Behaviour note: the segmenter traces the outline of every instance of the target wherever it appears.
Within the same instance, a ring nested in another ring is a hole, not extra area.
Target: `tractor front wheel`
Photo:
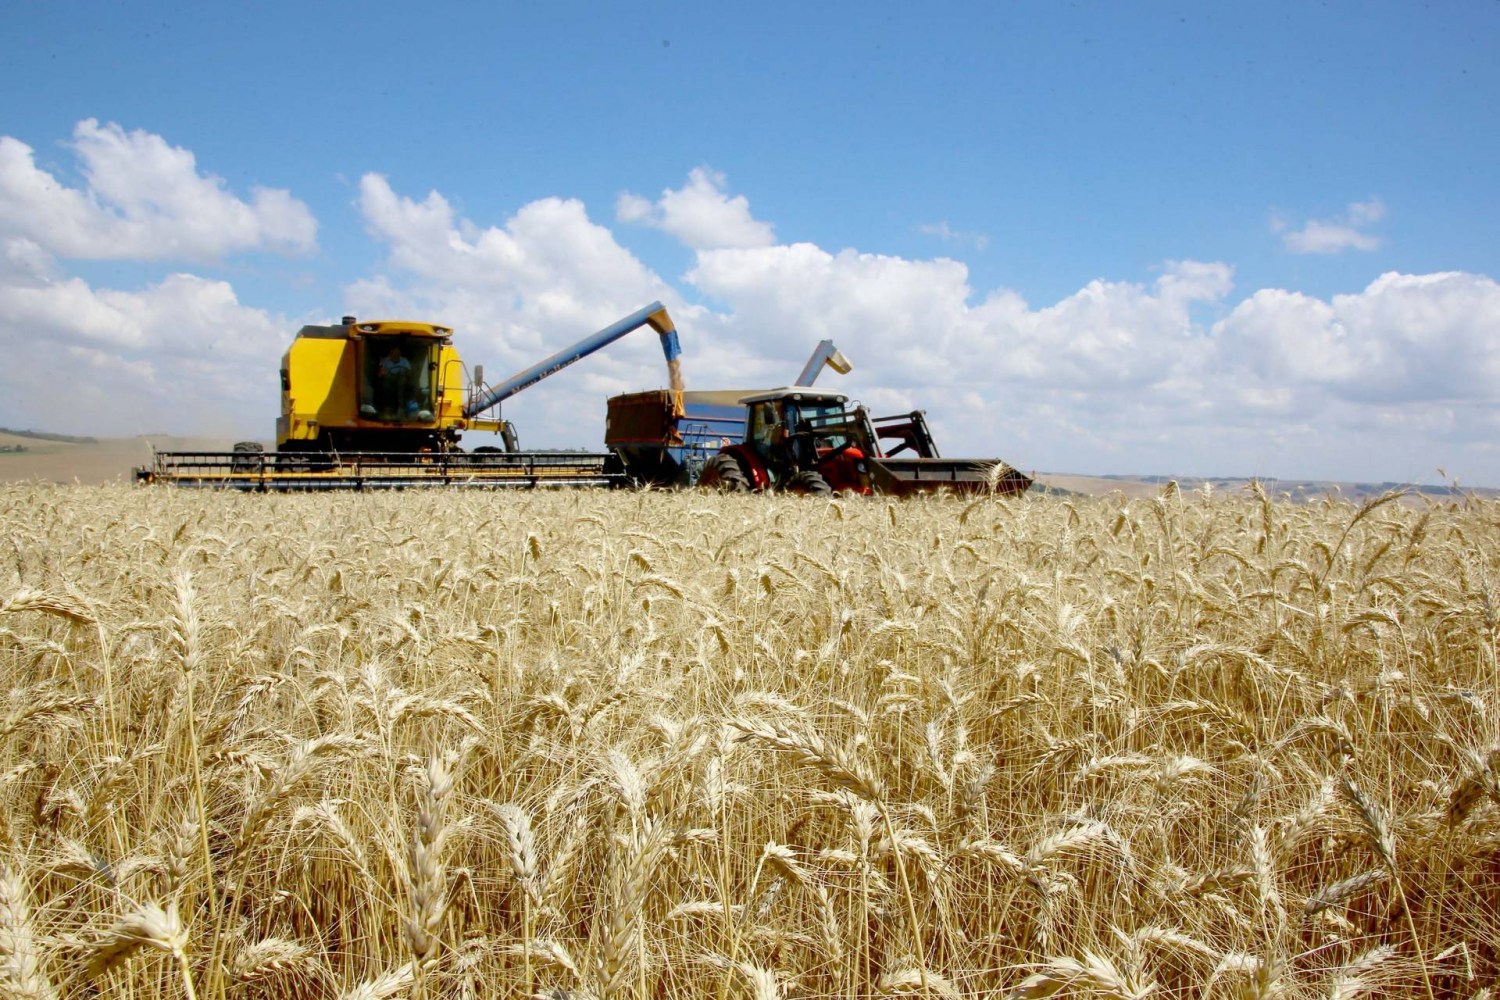
[[[783,488],[787,492],[810,496],[831,496],[833,491],[830,485],[822,475],[814,471],[806,470],[799,470],[791,475],[787,480]]]
[[[705,488],[734,493],[749,492],[749,482],[734,455],[720,454],[715,456],[706,463],[698,480],[698,485]]]

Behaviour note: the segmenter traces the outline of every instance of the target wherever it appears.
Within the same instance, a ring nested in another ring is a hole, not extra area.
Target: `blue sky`
[[[0,340],[16,363],[0,375],[0,424],[93,433],[194,430],[265,436],[275,412],[274,363],[297,325],[352,312],[453,324],[466,357],[495,374],[524,365],[657,297],[667,302],[682,327],[689,387],[760,386],[786,380],[819,337],[832,335],[857,366],[839,385],[879,409],[927,408],[951,454],[997,454],[1028,470],[1434,480],[1438,467],[1470,484],[1500,485],[1500,202],[1495,195],[1500,93],[1500,5],[1495,2],[1225,5],[1084,3],[699,5],[315,4],[21,4],[7,6],[0,35]],[[662,384],[646,337],[593,357],[507,404],[528,445],[597,445],[605,394]]]

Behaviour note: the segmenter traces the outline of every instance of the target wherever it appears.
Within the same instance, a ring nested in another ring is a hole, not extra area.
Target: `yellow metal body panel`
[[[278,422],[278,447],[289,440],[296,441],[316,439],[321,428],[354,426],[358,420],[357,379],[355,341],[299,337],[283,357],[282,368],[289,375],[288,386],[283,392],[282,420]]]
[[[438,426],[444,428],[466,429],[472,424],[463,417],[465,394],[464,368],[458,353],[451,344],[443,344],[438,350],[438,389],[434,416]]]

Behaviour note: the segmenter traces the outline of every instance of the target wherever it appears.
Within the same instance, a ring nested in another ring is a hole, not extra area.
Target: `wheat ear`
[[[445,820],[446,803],[453,790],[453,780],[440,760],[433,756],[425,769],[425,786],[420,797],[416,821],[411,832],[408,855],[411,912],[406,924],[407,943],[417,963],[427,963],[434,958],[439,943],[436,936],[447,906],[446,877],[441,858],[447,831]]]
[[[815,733],[794,731],[778,723],[742,718],[729,719],[729,725],[744,733],[745,737],[791,753],[799,762],[815,768],[837,787],[845,789],[871,802],[883,802],[885,794],[883,783],[868,767],[827,744]]]
[[[632,839],[631,850],[623,866],[619,866],[603,951],[595,966],[601,995],[606,1000],[619,994],[630,970],[630,957],[635,954],[641,931],[643,905],[658,861],[669,840],[660,822],[648,819]]]
[[[234,978],[240,982],[254,982],[295,967],[306,962],[310,954],[309,948],[301,943],[277,937],[268,937],[240,947],[231,961],[231,968]]]
[[[415,981],[415,972],[412,963],[408,963],[359,984],[352,989],[340,995],[339,1000],[383,1000],[409,989]]]
[[[32,928],[28,887],[18,872],[7,866],[0,868],[0,971],[5,987],[0,993],[22,1000],[52,1000],[58,995],[42,968],[42,959]]]
[[[137,951],[144,948],[164,952],[175,960],[181,973],[184,991],[189,1000],[197,1000],[185,948],[186,939],[175,905],[165,909],[154,903],[147,903],[118,918],[110,930],[95,942],[86,970],[88,978],[98,978],[127,960]]]

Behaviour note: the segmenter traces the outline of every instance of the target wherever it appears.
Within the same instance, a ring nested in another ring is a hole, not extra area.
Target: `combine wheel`
[[[473,463],[479,465],[495,465],[502,464],[502,460],[498,456],[503,454],[501,449],[493,446],[482,446],[474,449],[473,454]]]
[[[234,456],[231,460],[231,471],[237,473],[250,473],[262,471],[264,467],[264,446],[258,442],[238,442],[233,445],[232,449]]]
[[[274,457],[277,470],[295,473],[322,472],[331,471],[334,467],[331,455],[321,450],[303,449],[279,449]]]
[[[823,476],[815,471],[805,470],[799,470],[791,475],[786,481],[783,487],[784,491],[801,495],[816,496],[832,496],[831,486]]]
[[[749,483],[738,461],[732,455],[720,454],[715,456],[706,463],[698,481],[700,487],[727,492],[748,492],[750,488]]]

